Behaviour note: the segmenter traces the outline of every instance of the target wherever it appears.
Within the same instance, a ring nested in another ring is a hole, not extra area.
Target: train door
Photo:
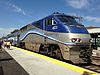
[[[45,19],[45,24],[47,32],[48,31],[53,31],[57,29],[57,22],[53,19],[55,18],[49,18]]]
[[[45,32],[46,30],[45,35],[47,35],[47,37],[49,37],[57,39],[58,36],[56,30],[58,29],[57,22],[53,19],[55,18],[46,18],[45,21],[45,26],[44,24],[45,28]],[[48,43],[48,40],[47,41]]]

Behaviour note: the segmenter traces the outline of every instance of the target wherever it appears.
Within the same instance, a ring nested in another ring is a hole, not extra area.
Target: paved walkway
[[[2,50],[4,51],[0,51],[0,75],[30,75],[16,62],[6,51]]]
[[[87,73],[87,72],[92,75],[99,75],[94,72],[86,70],[82,68],[77,67],[63,62],[50,58],[36,53],[25,50],[18,48],[12,47],[12,50],[6,50],[22,67],[30,74],[28,75],[86,75],[82,73]]]

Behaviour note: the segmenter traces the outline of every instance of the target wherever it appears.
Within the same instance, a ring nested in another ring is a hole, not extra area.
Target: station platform
[[[90,71],[86,69],[81,68],[67,63],[54,59],[46,56],[42,55],[26,50],[15,47],[12,46],[10,50],[9,49],[5,49],[6,52],[12,57],[13,57],[13,59],[17,61],[18,65],[19,63],[21,67],[30,75],[100,75],[100,74],[96,73],[97,72]],[[24,75],[26,74],[21,74]]]
[[[1,50],[3,51],[0,51],[0,75],[30,75],[16,62],[5,50]]]

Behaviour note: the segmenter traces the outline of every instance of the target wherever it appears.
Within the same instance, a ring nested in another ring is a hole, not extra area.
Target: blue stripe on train
[[[43,33],[35,31],[29,31],[25,33],[20,39],[22,41],[30,34],[36,34],[40,36],[45,37],[51,40],[64,44],[68,46],[83,46],[83,45],[79,45],[74,43],[67,42],[69,43],[63,42],[52,37],[48,36]],[[85,45],[85,46],[89,46],[87,45]]]

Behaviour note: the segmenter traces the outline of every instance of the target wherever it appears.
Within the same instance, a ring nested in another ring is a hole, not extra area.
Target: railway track
[[[88,65],[79,66],[81,67],[95,72],[100,73],[100,65],[92,64]]]

